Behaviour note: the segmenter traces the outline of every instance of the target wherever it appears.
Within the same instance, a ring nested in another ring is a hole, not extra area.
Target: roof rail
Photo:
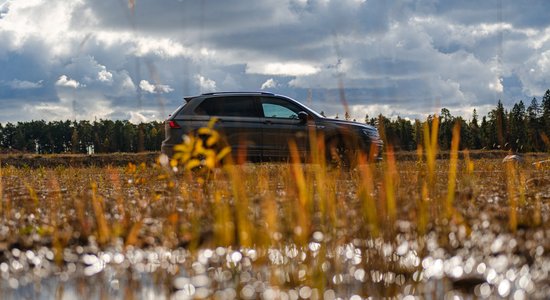
[[[247,91],[249,92],[211,92],[201,94],[203,95],[215,95],[232,94],[256,94],[269,95],[273,96],[275,94],[270,92],[265,92],[261,91],[259,92],[253,92]]]

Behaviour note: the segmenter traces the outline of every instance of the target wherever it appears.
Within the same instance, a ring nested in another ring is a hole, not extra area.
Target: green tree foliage
[[[542,111],[540,107],[536,98],[533,98],[530,105],[527,109],[526,123],[527,131],[527,136],[526,151],[540,151],[543,149],[543,145],[541,143],[541,135],[543,132],[542,121],[541,119],[542,115]]]
[[[474,109],[472,114],[472,118],[469,124],[468,123],[469,131],[468,148],[473,149],[480,149],[483,147],[482,144],[482,139],[480,126],[478,120],[478,115],[476,109]]]
[[[88,149],[93,149],[97,153],[124,152],[159,151],[164,135],[164,122],[143,123],[138,125],[133,124],[128,121],[119,121],[103,120],[91,122],[86,120],[78,121],[58,121],[46,122],[42,120],[36,121],[0,124],[0,151],[17,151],[35,153],[88,153]]]

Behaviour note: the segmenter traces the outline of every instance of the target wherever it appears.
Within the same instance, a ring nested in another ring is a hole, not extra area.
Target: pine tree
[[[469,143],[468,147],[471,149],[479,149],[482,147],[481,138],[481,131],[478,122],[478,115],[476,109],[473,110],[472,119],[468,127],[469,127],[470,133]]]
[[[526,142],[527,132],[525,120],[526,113],[525,108],[523,101],[519,101],[521,102],[515,104],[509,114],[509,144],[513,150],[518,151],[524,151],[524,145]]]
[[[351,116],[348,110],[347,112],[346,110],[345,115],[344,117],[346,121],[350,121],[351,120]]]
[[[550,89],[545,92],[545,93],[542,100],[542,119],[543,133],[548,137],[550,137]]]
[[[531,102],[531,103],[527,109],[527,116],[526,120],[527,132],[527,151],[542,151],[542,146],[541,148],[542,143],[540,135],[542,131],[541,124],[541,109],[536,98],[534,97]]]
[[[506,137],[507,133],[506,126],[506,113],[501,100],[498,100],[497,107],[489,113],[490,120],[493,126],[491,134],[497,137],[496,144],[498,148],[503,149],[506,143]]]

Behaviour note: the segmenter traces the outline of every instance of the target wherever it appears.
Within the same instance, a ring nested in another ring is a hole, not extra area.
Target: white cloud
[[[159,94],[170,93],[170,92],[174,91],[174,89],[167,85],[157,84],[152,84],[146,80],[141,80],[139,85],[140,89],[148,93],[153,94]]]
[[[277,80],[276,82],[273,78],[270,78],[261,85],[261,88],[262,90],[267,89],[274,88],[278,86]]]
[[[73,88],[75,89],[81,86],[81,84],[77,81],[73,79],[68,78],[66,75],[61,75],[57,81],[56,80],[56,84],[57,86]]]
[[[134,48],[135,55],[140,56],[144,56],[150,54],[154,54],[164,58],[175,57],[180,56],[189,55],[193,52],[181,44],[180,43],[167,38],[162,38],[148,37],[146,38],[140,37],[133,40],[135,44],[135,50]]]
[[[504,90],[504,88],[502,84],[502,78],[495,78],[495,80],[494,81],[489,83],[488,87],[489,89],[498,93],[502,93]]]
[[[43,87],[43,80],[37,81],[39,82],[34,82],[23,80],[22,80],[15,79],[7,83],[11,88],[19,90],[30,89],[35,89]]]
[[[197,74],[196,79],[199,85],[201,93],[202,92],[211,92],[216,91],[216,82],[201,75],[198,75]]]
[[[247,73],[269,75],[292,76],[299,76],[312,75],[317,73],[321,70],[316,67],[306,63],[252,63],[247,66]]]
[[[112,82],[113,78],[113,74],[105,69],[104,67],[103,69],[98,72],[97,77],[99,81],[104,82]]]
[[[433,112],[435,98],[454,113],[495,104],[499,98],[506,103],[540,97],[550,86],[550,29],[540,4],[507,3],[503,8],[503,19],[498,19],[493,6],[471,2],[427,1],[302,0],[230,1],[215,2],[162,0],[158,2],[137,1],[134,7],[135,15],[130,14],[127,5],[114,5],[101,1],[32,0],[16,1],[0,1],[0,71],[0,85],[8,87],[0,91],[0,109],[5,117],[8,105],[17,113],[24,104],[33,107],[38,99],[50,99],[36,107],[53,117],[57,107],[70,107],[73,100],[94,99],[103,104],[79,103],[77,115],[94,115],[138,118],[127,113],[135,110],[150,119],[143,111],[154,110],[163,105],[168,111],[180,104],[181,96],[220,89],[233,90],[277,89],[279,93],[305,98],[308,89],[313,89],[312,106],[325,111],[340,111],[322,97],[338,99],[339,79],[343,81],[350,107],[369,105],[371,111],[378,109],[385,113],[416,114],[423,111]],[[30,118],[31,114],[18,114],[14,120]],[[157,94],[163,94],[165,104],[158,104]],[[66,112],[55,117],[64,118]]]
[[[148,80],[141,80],[139,86],[141,90],[149,93],[154,94],[155,92],[155,86],[147,81]]]
[[[129,122],[136,124],[145,123],[149,121],[149,119],[145,116],[142,113],[138,112],[131,111],[130,114]]]

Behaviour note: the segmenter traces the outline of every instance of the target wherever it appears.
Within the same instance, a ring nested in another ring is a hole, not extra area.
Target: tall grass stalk
[[[397,210],[395,192],[398,178],[397,173],[395,158],[392,145],[387,147],[386,154],[386,161],[384,165],[384,190],[386,206],[387,218],[391,225],[393,224],[397,218]]]
[[[305,245],[309,236],[311,221],[310,223],[311,211],[310,212],[311,205],[310,194],[306,180],[303,167],[299,155],[296,143],[293,140],[289,141],[289,146],[291,158],[291,170],[298,196],[298,201],[295,212],[296,214],[296,226],[294,229],[296,240],[300,245]]]
[[[516,200],[517,177],[516,162],[512,161],[508,161],[506,164],[506,180],[507,186],[508,202],[509,210],[508,215],[509,219],[508,224],[509,228],[512,232],[516,232],[517,228],[517,198]]]
[[[378,237],[380,234],[377,211],[378,211],[374,197],[374,184],[373,173],[371,165],[365,161],[364,156],[360,156],[359,160],[360,162],[360,181],[358,193],[359,198],[361,199],[363,215],[366,217],[367,224],[369,225],[370,233],[373,237]]]
[[[426,181],[423,181],[421,188],[421,197],[417,200],[418,206],[417,219],[418,233],[420,236],[424,236],[426,234],[428,222],[429,222],[429,217],[428,206],[430,202],[429,194],[428,189],[428,185]]]
[[[327,174],[328,171],[326,161],[326,146],[325,139],[323,135],[318,136],[314,126],[309,126],[309,134],[312,166],[315,180],[315,190],[318,196],[318,206],[321,216],[321,227],[331,228],[336,220],[336,214],[334,210],[328,208],[334,208],[334,198],[330,192],[330,185]]]
[[[93,210],[96,218],[97,231],[98,237],[98,243],[103,245],[109,242],[111,237],[111,233],[105,217],[105,214],[103,206],[103,199],[97,195],[97,183],[93,182],[91,184],[91,194],[92,192],[91,198]]]
[[[25,183],[25,185],[29,194],[32,204],[32,212],[35,213],[36,213],[37,207],[38,209],[39,199],[36,191],[29,183]]]
[[[265,221],[265,225],[266,225],[264,234],[260,233],[259,234],[260,245],[269,246],[271,245],[271,241],[275,236],[275,234],[279,232],[280,228],[278,220],[278,209],[277,205],[276,200],[270,188],[269,183],[269,176],[267,168],[261,168],[259,173],[258,180],[258,185],[259,189],[263,194],[263,202],[261,206],[262,212],[262,216]]]
[[[236,233],[237,243],[242,247],[251,247],[253,244],[253,228],[248,215],[249,207],[249,203],[244,184],[244,176],[237,166],[229,164],[224,167],[231,183],[231,189],[234,201],[234,217],[236,228]]]
[[[455,196],[456,185],[457,173],[458,155],[458,151],[460,139],[460,123],[456,122],[453,128],[453,132],[451,146],[450,157],[450,161],[448,174],[447,195],[445,204],[445,208],[446,216],[448,219],[452,217],[453,204]]]
[[[438,139],[439,119],[437,115],[435,115],[432,122],[431,130],[429,126],[429,122],[424,123],[424,127],[423,131],[424,135],[424,146],[426,153],[426,160],[427,164],[430,189],[433,189],[435,182],[435,176],[436,160],[438,148]]]
[[[70,237],[71,232],[60,232],[60,228],[62,224],[58,222],[58,216],[62,214],[61,208],[63,199],[62,198],[61,189],[58,180],[53,172],[49,172],[48,177],[49,179],[48,184],[50,191],[48,197],[50,201],[49,205],[50,205],[49,215],[52,233],[52,245],[54,252],[54,261],[60,266],[63,262],[63,251],[66,245],[66,242]]]
[[[107,170],[108,177],[113,189],[117,211],[120,216],[120,218],[116,224],[113,224],[113,234],[116,236],[120,236],[124,230],[128,228],[130,220],[128,216],[127,207],[124,203],[125,200],[123,196],[122,187],[120,176],[116,169],[109,166]],[[133,242],[132,240],[127,238],[127,242]]]

